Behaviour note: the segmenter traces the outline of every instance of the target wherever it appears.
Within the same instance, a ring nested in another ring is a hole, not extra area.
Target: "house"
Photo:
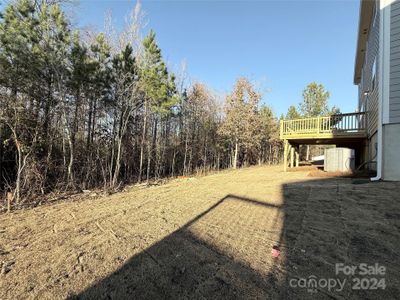
[[[355,150],[356,166],[369,168],[376,171],[377,175],[371,180],[400,180],[400,107],[400,0],[362,0],[360,4],[360,13],[354,76],[354,82],[358,87],[358,112],[330,116],[289,120],[282,120],[280,126],[280,136],[284,143],[284,168],[297,166],[299,157],[298,153],[300,145],[323,144],[332,144],[338,147],[347,147]]]
[[[376,179],[393,180],[400,180],[400,160],[398,155],[400,148],[400,1],[386,0],[377,1],[365,0],[360,2],[360,11],[358,37],[355,63],[354,82],[358,87],[358,107],[360,112],[366,112],[366,133],[367,137],[366,152],[366,160],[370,168],[377,170]]]

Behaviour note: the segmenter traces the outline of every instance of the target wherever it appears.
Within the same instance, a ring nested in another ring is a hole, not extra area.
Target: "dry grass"
[[[198,178],[180,178],[164,185],[148,187],[132,187],[128,192],[81,201],[62,203],[0,215],[0,299],[36,298],[40,299],[87,298],[93,299],[186,298],[346,298],[395,298],[399,293],[400,279],[400,259],[397,253],[400,245],[400,219],[398,195],[400,190],[399,183],[373,183],[353,185],[351,179],[335,178],[310,178],[307,172],[282,172],[280,167],[254,167]],[[314,275],[320,278],[335,277],[335,262],[352,265],[381,263],[387,267],[386,289],[377,291],[356,291],[347,286],[340,293],[323,289],[311,295],[306,289],[290,288],[289,279]],[[271,251],[273,246],[280,246],[281,252],[280,258],[272,258]]]

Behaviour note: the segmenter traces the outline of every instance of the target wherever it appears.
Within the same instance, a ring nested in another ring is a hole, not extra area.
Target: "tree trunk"
[[[112,187],[115,187],[117,183],[120,172],[121,165],[122,147],[123,138],[124,138],[127,128],[128,123],[133,110],[132,107],[127,104],[126,104],[120,113],[119,127],[117,132],[117,153],[115,165],[115,169],[112,183]]]
[[[118,138],[119,134],[119,131],[117,134],[117,117],[116,119],[117,113],[117,109],[115,109],[114,112],[114,116],[115,116],[113,124],[112,142],[111,147],[111,153],[109,171],[109,186],[112,187],[114,186],[114,172],[113,174],[114,169],[114,165],[115,149],[115,139],[116,135]]]
[[[175,171],[175,165],[176,153],[176,149],[174,148],[172,161],[171,168],[171,176],[174,177]]]
[[[52,95],[51,90],[52,92],[51,84],[52,86],[51,77],[47,82],[48,93],[45,105],[44,112],[44,117],[43,132],[45,137],[47,138],[48,134],[48,130],[50,117],[49,117],[52,99]]]
[[[87,148],[89,149],[91,138],[92,121],[93,107],[93,100],[91,97],[89,105],[88,127],[87,131]]]
[[[149,183],[150,174],[151,162],[151,154],[152,156],[151,149],[151,144],[149,143],[147,143],[147,161],[146,178],[146,183]]]
[[[235,147],[233,161],[233,169],[236,169],[237,167],[238,151],[238,140],[236,139],[235,143]]]
[[[203,157],[204,163],[203,161],[204,176],[206,173],[207,157],[207,135],[205,139],[204,152],[204,159]]]
[[[65,109],[65,105],[64,103],[62,104],[64,124],[67,137],[68,144],[70,152],[69,161],[67,169],[67,184],[68,186],[72,185],[73,187],[74,183],[73,169],[74,157],[74,148],[71,135],[71,132],[68,126],[66,113]],[[64,99],[61,100],[64,101]]]
[[[113,189],[115,187],[117,183],[120,170],[120,166],[121,164],[120,159],[121,159],[122,141],[122,136],[118,138],[117,145],[117,153],[115,165],[114,175],[112,181],[112,185]]]
[[[183,171],[182,175],[185,175],[187,170],[187,166],[186,165],[187,161],[188,147],[188,135],[186,132],[185,139],[185,147],[184,158],[183,167]]]
[[[152,153],[154,153],[156,139],[157,131],[157,116],[154,121],[153,127],[152,129],[153,135],[152,144],[148,143],[148,156],[147,167],[146,182],[148,183],[150,178],[151,166]]]
[[[68,185],[74,185],[73,167],[74,159],[74,149],[73,144],[71,138],[68,138],[68,141],[70,149],[70,157],[68,167]]]
[[[72,135],[71,137],[73,146],[75,147],[76,133],[77,135],[78,129],[78,123],[80,104],[81,100],[80,93],[80,88],[78,88],[76,93],[75,108],[74,119],[72,129]]]
[[[92,123],[92,127],[91,131],[92,135],[91,136],[91,143],[92,145],[94,140],[94,136],[96,121],[97,106],[97,102],[95,98],[93,106],[93,112],[92,119],[93,117]]]
[[[17,172],[16,185],[14,194],[14,198],[16,202],[16,204],[19,204],[20,198],[21,181],[22,171],[22,155],[20,146],[18,142],[19,141],[15,141],[17,149],[18,161]]]
[[[148,116],[147,100],[145,104],[145,109],[143,121],[143,126],[141,143],[140,150],[140,155],[139,170],[138,183],[142,182],[141,181],[143,170],[144,152],[145,139],[147,134],[147,114]]]

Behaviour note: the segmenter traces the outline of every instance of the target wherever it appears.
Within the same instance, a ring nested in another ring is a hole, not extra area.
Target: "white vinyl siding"
[[[379,26],[380,20],[379,5],[379,1],[375,1],[375,11],[372,16],[371,25],[368,37],[364,63],[361,74],[361,80],[359,86],[359,110],[364,109],[367,113],[368,136],[370,137],[376,133],[378,121],[379,85],[379,44]],[[363,94],[368,91],[368,96]],[[375,74],[375,79],[373,78]]]
[[[391,23],[390,34],[390,76],[389,99],[389,123],[400,123],[400,0],[395,0],[391,5],[391,15],[390,19]]]

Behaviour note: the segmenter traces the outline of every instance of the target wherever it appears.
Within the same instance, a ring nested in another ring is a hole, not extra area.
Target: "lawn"
[[[131,186],[127,191],[109,196],[88,197],[77,201],[68,200],[64,202],[0,215],[0,299],[36,298],[41,299],[160,299],[211,299],[224,298],[297,299],[302,298],[341,299],[396,298],[400,293],[400,259],[398,251],[400,247],[400,184],[387,182],[357,184],[352,178],[309,177],[309,171],[282,173],[282,167],[252,167],[201,177],[176,179],[159,186]],[[280,249],[280,255],[274,258],[271,254],[274,245]],[[367,276],[362,270],[369,270]]]

